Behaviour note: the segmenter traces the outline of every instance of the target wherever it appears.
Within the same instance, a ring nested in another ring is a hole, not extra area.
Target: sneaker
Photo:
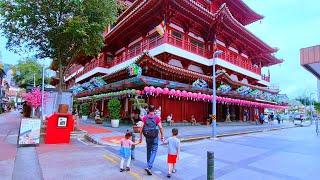
[[[121,172],[125,171],[125,170],[121,168],[120,171]]]
[[[171,174],[169,174],[168,173],[167,178],[171,178]]]
[[[147,168],[144,170],[148,173],[147,174],[151,176],[152,174],[151,170]]]
[[[178,170],[174,169],[173,168],[172,173],[176,173],[177,171]]]
[[[127,166],[125,170],[127,171],[130,171],[130,168],[128,167]]]

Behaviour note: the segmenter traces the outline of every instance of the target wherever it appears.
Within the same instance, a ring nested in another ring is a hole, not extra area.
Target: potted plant
[[[81,106],[81,115],[83,120],[87,120],[88,118],[89,113],[89,109],[90,107],[88,103],[83,103]]]
[[[119,127],[120,115],[121,105],[120,101],[116,98],[111,99],[108,103],[108,108],[111,120],[111,126],[114,127]]]

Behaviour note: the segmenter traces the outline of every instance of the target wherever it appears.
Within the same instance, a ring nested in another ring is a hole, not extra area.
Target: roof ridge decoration
[[[233,16],[226,3],[223,3],[219,8],[219,10],[214,14],[217,18],[218,20],[219,18],[223,21],[224,21],[224,17],[228,17],[232,20],[230,21],[236,24],[239,28],[243,29],[245,33],[246,33],[250,36],[258,41],[260,41],[260,43],[268,49],[269,49],[270,52],[267,53],[274,53],[278,51],[278,48],[274,48],[270,46],[255,35],[250,31],[243,25]]]

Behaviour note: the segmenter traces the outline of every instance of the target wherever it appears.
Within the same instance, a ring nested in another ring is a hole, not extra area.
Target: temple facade
[[[135,113],[139,113],[137,109],[139,102],[162,107],[162,120],[172,113],[175,122],[190,121],[192,115],[200,122],[205,122],[212,109],[212,79],[215,72],[217,96],[217,121],[244,121],[255,120],[258,114],[267,109],[281,109],[286,101],[276,88],[272,88],[270,82],[270,74],[262,75],[262,69],[283,62],[273,55],[278,51],[264,42],[246,29],[246,25],[253,23],[262,19],[264,17],[254,11],[241,0],[128,0],[122,2],[126,4],[127,8],[118,18],[116,23],[109,27],[104,31],[105,46],[97,57],[77,60],[66,68],[64,80],[68,89],[72,89],[77,100],[92,102],[92,110],[97,109],[101,110],[104,116],[108,116],[106,105],[109,99],[115,97],[121,99],[122,105],[122,119],[128,119]],[[212,72],[212,65],[215,64],[216,71]]]

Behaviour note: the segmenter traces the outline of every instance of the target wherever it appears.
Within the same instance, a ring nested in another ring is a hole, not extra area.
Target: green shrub
[[[90,105],[87,103],[83,103],[81,106],[81,115],[88,116],[90,113],[90,109],[89,111]]]
[[[121,102],[116,98],[111,99],[108,103],[108,108],[111,120],[112,119],[120,119],[120,118]]]

